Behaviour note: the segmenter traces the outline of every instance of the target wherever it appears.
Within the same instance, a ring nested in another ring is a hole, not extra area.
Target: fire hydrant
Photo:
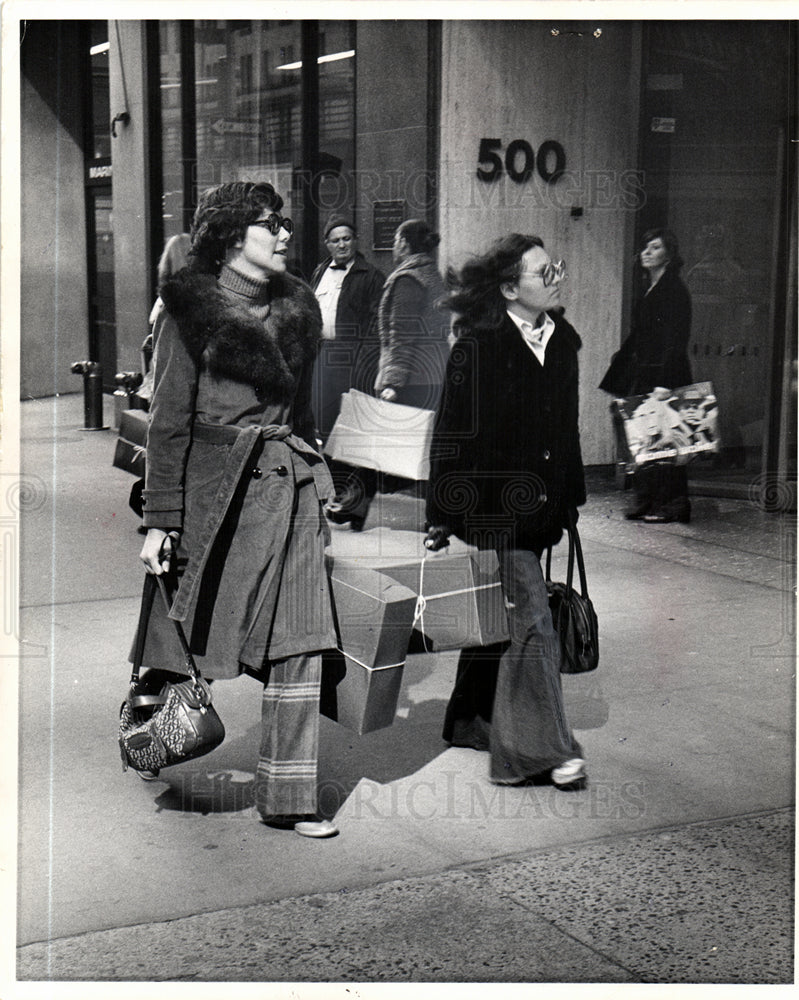
[[[87,360],[71,364],[71,372],[83,375],[84,383],[84,430],[104,430],[103,417],[102,367],[98,362]]]

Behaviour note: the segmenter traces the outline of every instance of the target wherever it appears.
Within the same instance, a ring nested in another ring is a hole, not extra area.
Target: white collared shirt
[[[336,334],[335,325],[338,301],[344,279],[352,265],[354,260],[350,260],[344,268],[335,268],[330,265],[324,270],[318,286],[315,291],[315,295],[320,306],[323,324],[322,334],[324,339],[334,339]]]
[[[548,313],[544,313],[544,320],[540,327],[535,327],[529,322],[507,309],[507,313],[519,330],[525,342],[543,367],[545,360],[546,346],[555,329],[555,323]]]

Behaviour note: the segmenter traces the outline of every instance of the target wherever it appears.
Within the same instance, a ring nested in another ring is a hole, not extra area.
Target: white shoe
[[[339,832],[338,828],[330,820],[310,820],[294,823],[294,832],[301,836],[313,838],[326,838],[336,836]]]
[[[551,774],[551,779],[554,784],[558,786],[564,786],[585,778],[586,776],[585,768],[586,760],[579,758],[574,758],[567,761],[557,767],[552,769]]]

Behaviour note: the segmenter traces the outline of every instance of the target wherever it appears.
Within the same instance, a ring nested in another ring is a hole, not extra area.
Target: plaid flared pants
[[[262,704],[262,722],[260,752],[255,775],[255,805],[263,818],[317,813],[317,779],[321,669],[321,653],[298,655],[272,662],[268,668],[269,675],[264,684]]]

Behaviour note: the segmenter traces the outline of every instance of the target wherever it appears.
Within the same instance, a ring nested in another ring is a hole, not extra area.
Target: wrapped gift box
[[[349,567],[369,567],[402,584],[418,597],[421,589],[424,600],[419,602],[419,616],[411,643],[412,652],[439,651],[505,641],[508,637],[507,618],[499,575],[498,560],[495,552],[479,550],[452,535],[446,550],[431,555],[424,547],[425,533],[390,529],[383,526],[362,532],[334,532],[327,554],[339,571]]]
[[[492,551],[473,550],[467,553],[453,554],[439,553],[415,563],[404,562],[383,567],[381,571],[418,594],[415,619],[416,649],[432,652],[487,645],[507,640],[509,636],[497,555]]]
[[[400,692],[404,662],[378,667],[371,667],[336,649],[323,653],[323,662],[320,707],[322,714],[360,735],[393,725]]]
[[[340,649],[358,661],[370,667],[393,665],[404,662],[411,635],[416,604],[416,595],[401,583],[374,569],[358,566],[338,565],[333,561],[330,575]]]
[[[144,478],[145,470],[145,449],[147,433],[148,415],[145,411],[132,409],[123,411],[120,417],[120,428],[112,464],[113,466],[130,472],[140,478]]]

